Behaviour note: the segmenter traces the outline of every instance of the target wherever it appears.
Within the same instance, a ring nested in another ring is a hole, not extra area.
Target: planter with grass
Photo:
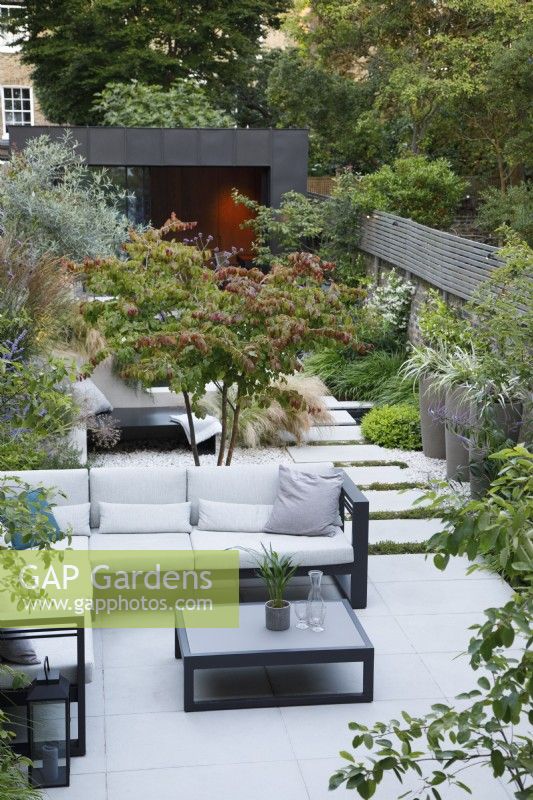
[[[290,628],[290,604],[284,597],[285,589],[297,570],[293,563],[291,557],[287,555],[280,555],[270,546],[268,550],[262,543],[262,553],[253,553],[257,563],[257,576],[262,579],[266,587],[269,598],[265,605],[265,625],[268,630],[277,631],[283,631]]]
[[[445,430],[446,458],[446,473],[448,479],[464,482],[469,479],[469,449],[468,430],[470,423],[470,404],[466,387],[459,386],[454,388],[448,389],[446,393],[445,412],[446,417]]]

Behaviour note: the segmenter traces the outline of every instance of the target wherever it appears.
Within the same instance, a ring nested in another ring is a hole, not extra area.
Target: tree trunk
[[[237,393],[234,412],[231,437],[228,449],[227,457],[226,462],[226,466],[229,466],[231,463],[235,446],[237,441],[238,431],[238,427],[240,411],[240,399]]]
[[[217,462],[217,466],[223,465],[224,461],[227,431],[228,394],[228,386],[223,382],[221,396],[222,394],[221,407],[221,424],[222,428],[219,452]]]
[[[503,158],[500,152],[497,150],[497,158],[500,187],[502,194],[505,194],[507,190],[507,177]]]
[[[195,433],[192,411],[188,392],[182,391],[183,394],[186,410],[189,425],[191,450],[192,450],[195,466],[200,466],[200,460],[197,447]]]

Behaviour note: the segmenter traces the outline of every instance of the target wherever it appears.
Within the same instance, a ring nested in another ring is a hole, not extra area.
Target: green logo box
[[[192,551],[76,551],[68,549],[60,551],[31,550],[0,550],[0,628],[19,627],[36,624],[53,625],[55,620],[72,618],[86,627],[103,628],[171,628],[183,626],[209,628],[239,626],[239,555],[237,551],[202,551],[199,560]]]

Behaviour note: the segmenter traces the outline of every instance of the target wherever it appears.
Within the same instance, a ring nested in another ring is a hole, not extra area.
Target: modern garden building
[[[90,166],[107,168],[117,185],[125,188],[130,195],[125,211],[132,222],[162,225],[173,210],[182,221],[197,221],[197,231],[214,237],[214,245],[225,251],[234,247],[241,248],[244,260],[250,259],[253,232],[240,226],[249,216],[249,211],[233,202],[231,195],[233,188],[264,205],[278,206],[283,194],[290,190],[306,193],[308,161],[308,130],[240,129],[183,129],[43,126],[13,127],[9,129],[11,148],[22,150],[29,140],[45,134],[54,139],[64,136],[67,129],[79,144],[79,152]]]

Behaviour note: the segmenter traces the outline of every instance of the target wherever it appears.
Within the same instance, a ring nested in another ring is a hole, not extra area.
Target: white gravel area
[[[113,450],[109,452],[104,452],[93,453],[89,455],[90,466],[99,467],[162,466],[194,465],[192,453],[184,449],[160,450],[155,448],[142,447],[134,450]],[[234,453],[232,463],[293,463],[285,448],[270,448],[257,449],[237,448]],[[216,465],[216,455],[200,455],[201,465]]]
[[[402,482],[426,482],[446,479],[446,464],[445,460],[428,458],[422,452],[383,448],[383,459],[387,460],[402,461],[408,465],[402,472]]]
[[[89,454],[90,465],[99,467],[108,466],[116,467],[125,466],[172,466],[193,464],[192,453],[184,449],[163,449],[140,447],[139,449],[117,450]],[[426,458],[422,453],[393,449],[382,448],[382,461],[402,461],[408,465],[401,473],[401,482],[428,482],[434,480],[445,479],[446,473],[445,461]],[[236,448],[232,463],[294,463],[285,447],[270,447],[258,449]],[[216,465],[216,455],[201,455],[201,464],[206,465]]]

